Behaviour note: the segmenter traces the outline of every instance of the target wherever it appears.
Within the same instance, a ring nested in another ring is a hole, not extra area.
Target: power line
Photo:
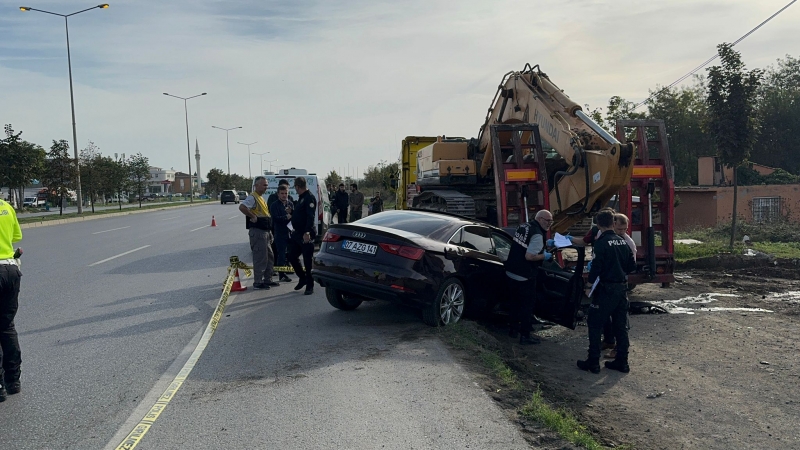
[[[642,101],[634,106],[631,110],[635,110],[652,98],[668,90],[692,75],[704,67],[717,58],[720,55],[716,54],[694,69],[666,87],[652,94]],[[739,43],[789,7],[798,0],[793,0],[778,11],[731,44],[732,47]]]

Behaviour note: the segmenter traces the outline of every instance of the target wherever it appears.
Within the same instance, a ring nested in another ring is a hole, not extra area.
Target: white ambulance
[[[289,194],[295,201],[299,198],[294,188],[294,179],[301,176],[305,178],[307,183],[307,187],[311,193],[316,198],[317,210],[317,215],[315,221],[317,228],[317,242],[321,242],[321,240],[327,230],[330,223],[331,215],[331,207],[327,188],[322,177],[303,169],[289,168],[291,169],[281,169],[276,173],[264,173],[268,183],[268,188],[263,197],[266,201],[270,195],[277,192],[278,183],[282,179],[286,179],[289,183]]]

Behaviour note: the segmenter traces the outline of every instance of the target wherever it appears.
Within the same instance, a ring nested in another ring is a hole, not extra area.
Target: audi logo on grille
[[[360,232],[354,232],[353,235],[356,238],[364,238],[366,237],[366,233]]]

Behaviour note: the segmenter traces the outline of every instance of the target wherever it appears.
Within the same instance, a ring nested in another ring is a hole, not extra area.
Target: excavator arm
[[[565,168],[553,174],[550,192],[550,208],[554,218],[553,229],[563,233],[573,224],[601,208],[630,180],[635,150],[633,144],[622,144],[612,135],[587,116],[578,104],[569,99],[537,66],[526,65],[521,72],[511,71],[504,76],[478,136],[477,152],[483,156],[479,172],[480,177],[488,177],[492,170],[493,151],[489,127],[494,124],[532,123],[538,124],[541,137],[565,162]]]

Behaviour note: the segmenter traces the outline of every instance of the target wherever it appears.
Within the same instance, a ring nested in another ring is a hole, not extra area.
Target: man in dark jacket
[[[543,261],[551,259],[552,255],[545,250],[546,234],[553,221],[551,212],[545,210],[539,210],[533,220],[519,226],[514,234],[512,246],[507,261],[504,263],[508,280],[509,293],[515,301],[515,310],[510,323],[510,337],[516,337],[519,333],[521,345],[539,344],[539,339],[531,336],[536,290],[536,278],[538,270]]]
[[[335,204],[337,211],[338,219],[338,223],[347,223],[347,216],[349,205],[349,195],[345,190],[345,186],[342,182],[338,187],[338,189],[335,194]]]
[[[294,187],[299,196],[291,220],[292,229],[289,245],[289,256],[290,262],[299,279],[298,283],[294,289],[299,290],[305,287],[304,295],[311,295],[313,291],[313,280],[311,275],[314,246],[314,239],[316,235],[315,223],[316,207],[316,199],[307,188],[307,183],[304,177],[297,177],[294,181]],[[303,264],[301,267],[299,258],[302,254]]]
[[[288,185],[279,185],[277,193],[279,199],[270,205],[270,212],[273,221],[276,262],[276,267],[283,267],[287,265],[287,250],[290,233],[288,226],[292,216],[293,208],[293,203],[288,200]],[[290,282],[291,280],[286,273],[280,272],[279,277],[279,281]]]
[[[594,255],[588,277],[590,284],[598,283],[593,289],[586,290],[591,300],[587,320],[589,339],[588,359],[576,361],[579,368],[596,374],[600,372],[599,360],[601,351],[601,337],[604,324],[610,315],[617,346],[615,360],[605,362],[605,367],[625,373],[629,372],[628,357],[629,342],[627,327],[628,323],[627,274],[633,272],[636,268],[634,257],[628,243],[613,231],[614,212],[605,210],[598,213],[595,220],[602,233],[594,244]]]

